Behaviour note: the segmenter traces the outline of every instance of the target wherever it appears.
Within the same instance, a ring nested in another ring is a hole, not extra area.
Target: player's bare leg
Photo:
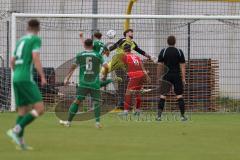
[[[141,100],[141,95],[140,94],[136,94],[136,103],[135,101],[136,105],[136,109],[134,115],[139,116],[141,111],[140,109],[142,101]]]
[[[19,108],[18,112],[20,116],[17,118],[19,119],[17,123],[14,128],[9,130],[7,133],[8,136],[12,138],[13,141],[17,144],[18,148],[18,149],[25,150],[32,150],[32,147],[27,146],[23,138],[23,134],[25,127],[35,120],[37,117],[41,116],[44,112],[44,107],[43,102],[39,102],[33,105],[33,109],[29,112],[28,107],[19,107]]]
[[[128,88],[126,91],[124,102],[124,111],[118,115],[123,116],[127,116],[129,111],[130,105],[131,107],[132,94],[130,90]]]
[[[65,126],[66,127],[70,127],[71,125],[71,123],[74,117],[78,111],[79,106],[81,103],[81,101],[77,99],[75,100],[74,101],[71,105],[69,109],[68,118],[68,120],[66,121],[60,120],[59,122],[60,124]]]
[[[176,96],[177,100],[181,115],[180,120],[183,121],[187,121],[187,118],[185,116],[185,107],[184,100],[182,95],[178,95]]]
[[[162,95],[161,94],[160,99],[158,103],[158,108],[156,120],[159,121],[163,120],[161,119],[162,113],[164,109],[165,105],[165,102],[166,96]]]
[[[96,128],[101,129],[99,128],[103,128],[102,124],[100,122],[100,104],[99,100],[95,100],[93,103],[94,107],[94,111],[96,123],[95,124]]]
[[[11,129],[7,131],[7,135],[11,138],[14,143],[18,145],[16,146],[20,146],[21,144],[21,139],[23,136],[24,130],[23,128],[19,134],[18,134],[13,131],[13,129]],[[16,126],[18,122],[22,120],[25,115],[26,115],[28,111],[28,107],[26,106],[22,106],[20,107],[19,107],[17,111],[18,111],[18,116],[16,120]]]

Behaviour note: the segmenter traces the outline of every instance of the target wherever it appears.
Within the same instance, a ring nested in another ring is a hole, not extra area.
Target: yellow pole
[[[128,15],[130,15],[132,10],[133,4],[138,0],[130,0],[128,4],[128,5],[126,13]],[[130,23],[130,19],[126,19],[124,25],[124,31],[128,29],[129,29]]]

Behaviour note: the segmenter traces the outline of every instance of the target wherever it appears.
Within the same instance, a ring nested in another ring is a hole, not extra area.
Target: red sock
[[[129,106],[131,105],[131,95],[125,95],[124,106],[124,110],[129,110]]]
[[[136,109],[140,109],[141,105],[141,96],[140,95],[136,95]]]

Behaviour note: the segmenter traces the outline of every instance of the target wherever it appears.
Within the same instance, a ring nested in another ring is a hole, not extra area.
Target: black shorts
[[[181,76],[178,74],[172,73],[168,73],[170,74],[166,74],[163,78],[163,81],[166,81],[172,84],[174,88],[174,93],[177,95],[182,95],[184,90],[183,89],[183,84]]]

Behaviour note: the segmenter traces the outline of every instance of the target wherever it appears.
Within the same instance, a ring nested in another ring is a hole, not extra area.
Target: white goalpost
[[[78,44],[78,31],[84,31],[88,37],[91,30],[91,25],[90,21],[94,19],[98,19],[98,29],[104,33],[110,29],[116,30],[118,36],[111,41],[115,42],[122,37],[124,19],[130,19],[132,23],[131,26],[134,30],[136,41],[141,48],[152,55],[152,57],[157,57],[160,49],[166,46],[166,37],[171,34],[176,35],[177,39],[177,47],[182,48],[188,62],[188,83],[190,84],[186,90],[187,95],[186,102],[190,106],[204,107],[217,109],[217,103],[219,96],[237,98],[239,86],[235,85],[228,86],[229,83],[235,84],[236,80],[234,75],[239,71],[240,67],[238,63],[240,58],[237,54],[240,49],[237,44],[240,33],[240,16],[223,16],[201,15],[129,15],[107,14],[39,14],[13,13],[11,19],[11,52],[13,52],[16,46],[16,42],[19,37],[23,35],[24,30],[22,29],[26,19],[33,18],[39,18],[43,27],[42,35],[43,39],[43,56],[44,66],[56,68],[62,63],[70,59],[80,48]],[[11,84],[11,112],[16,110],[13,88]],[[206,65],[212,66],[205,71],[204,64],[199,64],[206,60]],[[231,54],[233,59],[223,54],[226,52]],[[232,69],[236,69],[230,75],[229,71]],[[102,39],[106,42],[106,36]],[[213,67],[216,63],[218,67]],[[150,68],[150,72],[155,70]],[[211,74],[211,78],[206,76]],[[195,102],[194,97],[198,97]],[[156,99],[157,95],[152,97]],[[190,61],[195,64],[191,65]],[[195,72],[200,73],[195,75]],[[231,62],[234,66],[230,65]]]

